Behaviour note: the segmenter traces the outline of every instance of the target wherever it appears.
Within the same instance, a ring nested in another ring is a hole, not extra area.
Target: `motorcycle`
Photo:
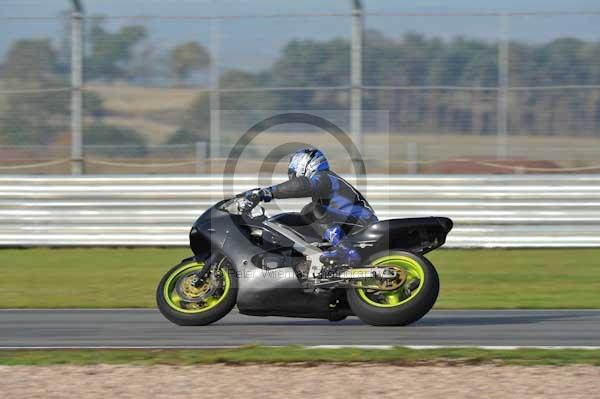
[[[315,210],[286,213],[268,217],[264,208],[259,206],[249,210],[244,208],[244,198],[238,196],[220,201],[201,215],[194,224],[189,235],[191,249],[194,255],[183,260],[164,275],[157,288],[156,297],[159,310],[169,321],[182,326],[199,326],[214,323],[229,313],[236,304],[241,314],[257,316],[279,316],[327,319],[331,321],[339,321],[352,314],[369,324],[377,326],[395,326],[411,324],[423,317],[435,304],[439,290],[439,278],[434,265],[423,255],[443,245],[453,225],[451,219],[443,217],[431,217],[384,220],[349,233],[348,239],[364,260],[364,265],[353,267],[346,265],[323,265],[318,257],[331,245],[322,241],[314,216]]]

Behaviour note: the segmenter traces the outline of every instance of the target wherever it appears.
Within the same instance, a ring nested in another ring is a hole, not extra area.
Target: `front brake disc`
[[[213,295],[219,287],[219,285],[213,273],[210,274],[210,277],[201,279],[200,284],[198,284],[197,272],[190,272],[180,277],[176,285],[176,291],[183,301],[194,303],[202,302]]]

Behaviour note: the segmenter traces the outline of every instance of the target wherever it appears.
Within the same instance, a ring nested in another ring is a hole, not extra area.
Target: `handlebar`
[[[256,207],[259,203],[254,204],[251,208],[246,208],[243,206],[247,204],[244,196],[237,195],[230,199],[225,201],[219,208],[221,210],[233,215],[243,215],[245,214],[252,217],[252,212]],[[262,210],[261,213],[263,216],[265,213],[264,208],[261,207]]]

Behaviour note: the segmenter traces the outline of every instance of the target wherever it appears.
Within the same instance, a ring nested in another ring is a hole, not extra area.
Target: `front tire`
[[[184,261],[167,272],[161,280],[157,288],[156,295],[157,304],[160,311],[169,321],[181,326],[197,326],[210,324],[216,322],[230,312],[235,305],[237,296],[237,278],[235,270],[226,257],[221,257],[216,260],[217,266],[203,277],[203,284],[198,287],[192,286],[188,280],[193,278],[194,272],[200,271],[205,264],[193,259]],[[186,301],[183,297],[184,293],[190,295],[190,301]],[[204,300],[192,300],[194,295]],[[215,291],[206,297],[206,292]]]
[[[369,324],[376,326],[401,326],[413,323],[421,318],[430,311],[437,299],[439,291],[439,278],[434,266],[424,257],[412,253],[401,251],[388,251],[375,254],[369,258],[368,264],[381,266],[388,265],[405,269],[407,273],[407,281],[398,290],[388,292],[371,290],[359,288],[348,288],[347,297],[350,308],[360,319]],[[407,294],[405,287],[411,287]]]

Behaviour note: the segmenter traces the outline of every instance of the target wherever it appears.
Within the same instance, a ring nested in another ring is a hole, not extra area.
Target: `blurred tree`
[[[83,111],[85,116],[90,116],[94,118],[100,118],[106,115],[106,110],[104,106],[102,97],[98,94],[92,91],[87,90],[83,92]]]
[[[282,55],[279,60],[275,62],[269,73],[269,83],[273,85],[290,86],[299,86],[308,84],[329,86],[340,85],[346,85],[350,83],[349,42],[340,38],[322,42],[310,40],[293,40],[286,45],[282,51]]]
[[[95,16],[92,21],[88,36],[91,49],[90,55],[86,60],[86,69],[89,78],[106,80],[123,79],[130,77],[128,73],[128,64],[131,60],[134,48],[139,43],[148,36],[146,29],[142,26],[135,25],[131,26],[124,26],[114,33],[108,32],[104,27],[104,19]]]
[[[189,78],[190,74],[194,71],[202,70],[208,67],[210,63],[210,57],[208,51],[199,43],[192,41],[177,46],[170,52],[170,67],[173,74],[176,77],[178,86],[183,86],[185,80]]]
[[[49,39],[22,39],[14,42],[8,52],[1,69],[3,85],[6,89],[24,92],[6,96],[0,117],[0,141],[10,144],[47,144],[52,142],[60,132],[66,128],[69,105],[69,93],[65,91],[59,92],[45,92],[44,89],[63,88],[67,85],[64,78],[56,74],[57,58]]]
[[[0,141],[11,144],[51,144],[60,134],[68,129],[70,93],[66,91],[51,92],[45,89],[64,88],[69,86],[65,76],[57,73],[57,54],[48,39],[25,39],[14,42],[8,52],[2,67],[2,80],[6,89],[26,92],[6,96],[3,102],[0,118]],[[104,112],[102,100],[95,92],[84,92],[84,114],[96,117],[102,116]]]
[[[261,86],[261,77],[257,74],[252,73],[245,71],[237,69],[230,69],[221,74],[220,81],[220,88],[239,88],[243,89],[248,88],[255,88]]]
[[[180,128],[175,131],[168,139],[165,144],[173,145],[176,144],[192,144],[201,140],[202,139],[199,135],[197,131],[193,131]]]
[[[200,93],[184,113],[181,127],[167,140],[167,144],[188,144],[209,139],[210,133],[210,101],[207,93]],[[220,109],[225,110],[263,110],[274,109],[282,104],[277,94],[262,91],[256,92],[223,92],[220,96]],[[225,89],[230,88],[243,89],[263,87],[265,74],[257,73],[252,73],[240,70],[227,70],[220,76],[220,87]]]
[[[68,113],[69,106],[68,97],[61,93],[30,93],[26,94],[14,95],[9,96],[3,115],[0,115],[0,141],[9,144],[51,144],[61,131],[67,129],[67,121],[65,117]]]
[[[129,64],[128,73],[130,82],[144,86],[150,86],[155,83],[163,81],[168,75],[168,64],[164,56],[152,42],[146,40],[135,48]]]
[[[141,156],[146,154],[147,148],[146,139],[135,130],[130,128],[99,123],[94,123],[84,127],[83,137],[84,141],[84,145],[111,146],[108,148],[96,148],[92,151],[98,155],[107,155],[114,156],[117,149],[119,153],[125,156]]]
[[[95,123],[85,127],[84,142],[85,145],[129,145],[146,146],[146,141],[143,136],[133,129],[125,127],[111,125],[100,123]]]
[[[56,71],[57,59],[56,54],[52,47],[49,39],[22,39],[14,42],[10,48],[5,58],[5,61],[2,66],[2,75],[5,80],[12,81],[16,80],[22,83],[27,82],[44,83],[52,80],[56,80]]]
[[[194,100],[188,109],[184,113],[182,117],[182,125],[167,141],[168,144],[190,144],[199,141],[207,141],[210,136],[210,115],[209,98],[206,93],[200,93]]]
[[[319,42],[311,40],[293,40],[284,47],[280,58],[258,82],[264,86],[292,86],[296,87],[315,86],[339,86],[348,85],[350,80],[349,50],[350,46],[346,40],[334,39],[323,42]],[[329,110],[348,107],[344,97],[338,97],[339,92],[331,91],[325,94],[321,92],[308,90],[290,92],[282,91],[272,94],[277,100],[276,109],[301,109],[322,108],[326,106]]]
[[[228,110],[262,110],[275,109],[282,106],[282,102],[276,93],[265,91],[246,91],[244,92],[225,92],[221,93],[221,108]],[[264,87],[265,83],[265,78],[264,74],[258,73],[252,73],[236,69],[232,69],[224,72],[220,78],[220,87],[226,89],[251,89]]]

